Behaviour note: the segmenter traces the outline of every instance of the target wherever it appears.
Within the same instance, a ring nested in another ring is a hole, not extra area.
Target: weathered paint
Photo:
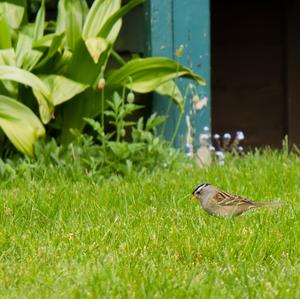
[[[204,87],[197,85],[198,94],[200,98],[208,97],[208,106],[199,111],[191,118],[193,127],[197,129],[195,136],[199,136],[202,131],[204,126],[210,127],[210,49],[209,10],[209,0],[148,0],[147,15],[149,29],[148,52],[151,56],[167,56],[176,59],[175,52],[183,44],[183,55],[180,62],[205,78],[207,84]],[[179,114],[177,107],[172,104],[166,126],[165,135],[167,139],[171,138],[175,129]],[[152,109],[160,114],[165,114],[169,103],[167,98],[154,94]],[[175,145],[178,147],[184,146],[187,129],[185,118],[183,116],[180,128],[175,140]],[[181,90],[182,94],[185,94],[186,88],[191,81],[184,79],[179,79],[177,83]],[[188,114],[191,108],[191,95],[190,93],[185,106],[185,113]]]

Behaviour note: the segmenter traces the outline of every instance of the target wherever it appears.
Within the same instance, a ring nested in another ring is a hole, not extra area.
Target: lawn
[[[225,166],[214,165],[206,169],[200,169],[189,163],[180,163],[171,169],[158,170],[151,174],[134,175],[124,178],[113,177],[96,184],[93,179],[83,175],[71,176],[60,169],[39,170],[33,175],[25,171],[12,181],[0,181],[0,221],[1,226],[0,233],[0,297],[5,298],[198,298],[300,298],[300,158],[286,153],[267,152],[262,155],[251,154],[242,159],[234,158],[227,159]],[[210,182],[228,191],[246,196],[255,200],[283,200],[289,202],[287,206],[256,209],[240,217],[232,219],[220,219],[208,215],[188,196],[196,185],[202,182]]]

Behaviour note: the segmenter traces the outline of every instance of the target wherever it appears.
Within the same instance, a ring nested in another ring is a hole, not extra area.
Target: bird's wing
[[[255,206],[255,203],[250,200],[243,197],[237,195],[233,195],[229,193],[222,191],[221,191],[217,193],[215,197],[217,204],[221,206],[239,206],[244,205],[251,206]]]

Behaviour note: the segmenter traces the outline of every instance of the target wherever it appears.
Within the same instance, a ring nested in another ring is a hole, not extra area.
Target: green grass
[[[0,297],[7,298],[208,298],[300,298],[300,206],[300,160],[297,156],[268,152],[261,156],[257,154],[247,156],[243,159],[231,158],[224,167],[214,165],[206,169],[200,169],[188,164],[179,165],[170,170],[159,170],[152,174],[128,177],[124,179],[115,177],[101,183],[95,183],[88,177],[80,176],[75,180],[61,170],[51,169],[43,175],[41,170],[34,177],[26,173],[10,182],[0,181]],[[220,219],[208,215],[200,208],[198,203],[186,197],[197,184],[203,182],[210,182],[228,191],[257,200],[283,200],[289,202],[288,206],[257,209],[235,219]]]

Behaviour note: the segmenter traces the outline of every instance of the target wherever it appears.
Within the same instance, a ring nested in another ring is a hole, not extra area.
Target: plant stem
[[[167,118],[165,122],[164,121],[163,125],[160,136],[163,137],[165,133],[167,119],[169,118],[169,114],[171,109],[172,103],[172,99],[175,92],[175,86],[176,86],[175,84],[172,92],[172,96],[169,97],[169,102],[166,113]],[[178,59],[177,62],[177,67],[176,74],[178,74],[179,69],[179,65],[180,59]],[[176,85],[175,81],[174,79],[174,82]],[[173,137],[172,138],[173,140]]]
[[[104,103],[105,105],[104,101],[105,95],[104,88],[102,88],[101,91],[101,107],[102,105],[101,110],[101,125],[103,129],[104,132],[104,125],[105,127],[104,120]]]
[[[126,62],[116,51],[112,49],[111,53],[114,58],[119,64],[124,65],[126,64]]]
[[[172,136],[170,144],[173,145],[174,142],[180,126],[184,112],[185,107],[186,99],[188,95],[189,89],[190,89],[189,85],[188,85],[185,91],[184,97],[183,100],[183,112],[182,110],[178,118],[175,129]]]
[[[166,121],[164,121],[161,132],[161,137],[163,137],[165,133],[167,119],[169,118],[169,114],[171,109],[172,101],[170,96],[168,106],[166,112]]]
[[[104,158],[106,155],[106,143],[107,141],[105,137],[105,116],[104,112],[105,98],[105,92],[103,87],[101,90],[101,121],[101,125],[103,132],[103,136],[104,136],[102,140],[102,144],[103,148]],[[101,165],[101,169],[103,166],[103,162]]]
[[[171,144],[171,146],[174,144],[175,138],[178,132],[182,119],[183,114],[184,112],[182,111],[179,116],[178,119],[175,129],[172,136],[170,144]]]

